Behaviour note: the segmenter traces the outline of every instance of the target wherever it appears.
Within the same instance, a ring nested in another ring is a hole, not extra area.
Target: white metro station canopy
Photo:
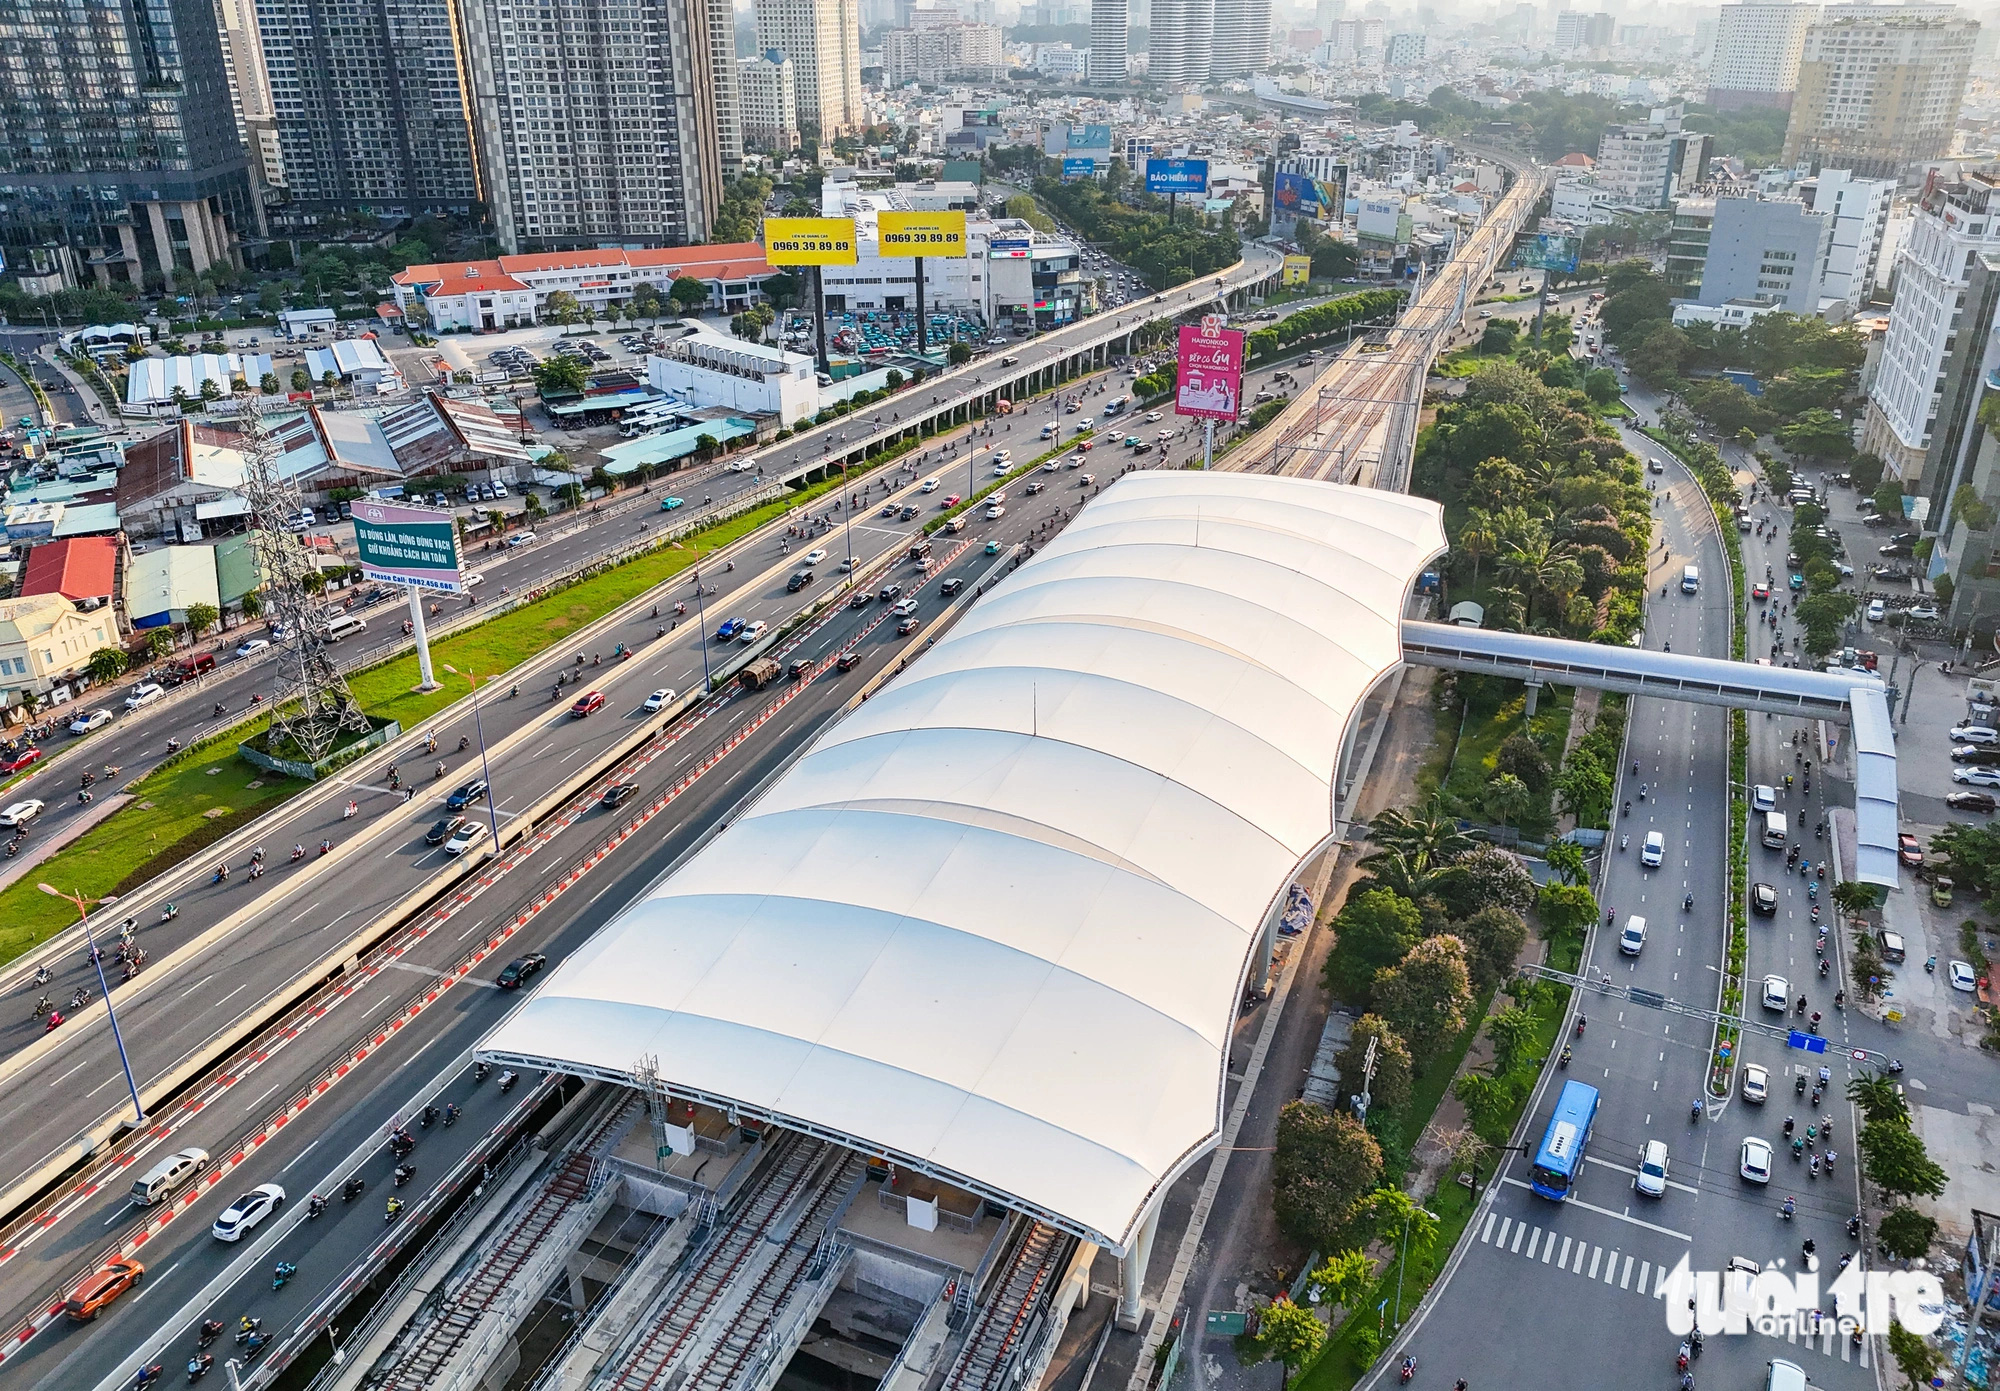
[[[1399,620],[1417,574],[1446,547],[1437,504],[1378,491],[1259,475],[1144,472],[1111,485],[1044,549],[992,590],[908,670],[823,732],[735,821],[568,960],[480,1047],[484,1056],[629,1081],[646,1058],[669,1090],[851,1144],[1017,1206],[1121,1250],[1155,1195],[1212,1146],[1220,1132],[1231,1022],[1266,923],[1300,865],[1333,837],[1336,764],[1362,698],[1400,662]]]

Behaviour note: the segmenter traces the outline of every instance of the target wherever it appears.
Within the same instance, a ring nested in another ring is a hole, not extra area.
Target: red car
[[[1924,861],[1924,852],[1917,837],[1909,833],[1898,833],[1898,856],[1903,864],[1913,867],[1920,867]]]
[[[12,774],[26,769],[42,758],[42,751],[38,748],[29,748],[0,761],[0,773]]]
[[[603,708],[606,697],[599,691],[590,691],[579,697],[570,708],[570,715],[579,718],[585,717]]]

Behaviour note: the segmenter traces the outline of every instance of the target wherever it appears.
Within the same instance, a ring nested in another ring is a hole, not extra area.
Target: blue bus
[[[1577,1081],[1568,1081],[1564,1085],[1536,1156],[1532,1171],[1532,1189],[1536,1194],[1555,1201],[1562,1201],[1570,1196],[1574,1181],[1579,1175],[1599,1101],[1599,1093],[1595,1088]]]

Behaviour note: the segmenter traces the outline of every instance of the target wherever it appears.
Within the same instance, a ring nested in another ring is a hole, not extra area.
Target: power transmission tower
[[[303,762],[317,763],[333,750],[344,732],[366,734],[372,727],[335,666],[325,639],[324,600],[307,588],[306,577],[317,572],[316,562],[288,525],[303,505],[297,485],[278,471],[276,446],[266,431],[252,394],[245,393],[240,399],[245,474],[241,490],[251,509],[252,540],[265,582],[265,608],[272,624],[280,633],[280,689],[273,706],[267,746],[274,756],[286,756],[288,743]]]

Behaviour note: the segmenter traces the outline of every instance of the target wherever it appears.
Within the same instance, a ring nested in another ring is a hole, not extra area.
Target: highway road
[[[866,417],[857,414],[806,431],[755,453],[762,474],[735,472],[720,464],[675,473],[641,493],[616,494],[593,513],[552,515],[533,546],[499,553],[471,552],[471,565],[486,577],[481,591],[491,603],[501,585],[517,593],[641,538],[640,525],[658,521],[657,497],[673,494],[720,511],[742,491],[844,458],[858,469],[867,448],[914,434],[920,423],[1011,392],[1024,396],[1027,384],[1055,364],[1071,363],[1092,344],[1118,346],[1142,323],[1175,316],[1236,288],[1274,276],[1282,257],[1268,247],[1251,244],[1223,287],[1210,280],[1180,288],[1006,347],[1007,367],[991,352],[880,405]],[[253,693],[275,698],[282,675],[273,652],[242,661],[232,655],[242,638],[264,635],[260,625],[234,629],[213,643],[219,667],[196,681],[200,694],[173,692],[173,698],[127,716],[121,701],[138,674],[50,713],[51,735],[40,745],[54,766],[7,789],[7,800],[37,796],[50,807],[36,823],[36,844],[76,831],[78,818],[96,819],[106,808],[77,803],[81,774],[109,765],[120,769],[118,785],[128,784],[167,757],[170,738],[188,744],[226,728],[250,706]],[[364,639],[351,640],[337,655],[350,666],[370,663],[407,646],[397,642],[404,605],[401,590],[377,603],[353,610],[375,625]],[[65,727],[77,709],[111,709],[113,723],[89,736],[71,737]],[[0,868],[0,884],[25,872],[25,863],[11,862]],[[214,717],[217,703],[234,714]]]
[[[118,1373],[142,1342],[180,1334],[160,1325],[229,1268],[239,1251],[210,1239],[205,1226],[233,1195],[261,1182],[281,1182],[297,1207],[358,1147],[377,1142],[431,1074],[416,1065],[444,1066],[454,1075],[442,1097],[466,1107],[466,1125],[423,1135],[415,1159],[428,1182],[491,1120],[495,1099],[458,1072],[456,1062],[508,1007],[491,983],[501,964],[523,951],[571,951],[699,841],[716,821],[819,731],[870,678],[922,639],[899,637],[885,604],[840,605],[793,650],[823,664],[811,679],[760,693],[720,692],[625,764],[640,790],[616,813],[593,804],[606,779],[595,779],[573,799],[558,831],[495,883],[397,939],[394,962],[233,1083],[146,1151],[154,1157],[191,1143],[221,1155],[248,1128],[345,1052],[366,1023],[404,1000],[503,924],[529,913],[528,921],[447,993],[394,1034],[355,1076],[306,1109],[144,1249],[150,1273],[140,1300],[122,1300],[91,1333],[59,1326],[30,1343],[5,1374],[31,1384],[78,1387]],[[135,1001],[125,1033],[148,1059],[218,1027],[222,1014],[178,1003],[185,1025],[148,1007],[171,1008],[190,988],[221,1003],[232,981],[267,983],[329,939],[334,906],[362,915],[439,857],[420,837],[439,809],[434,786],[408,806],[370,788],[370,845],[320,884],[280,893],[230,950],[259,944],[255,969],[203,962],[183,970],[175,987]],[[530,735],[493,770],[503,808],[521,805],[527,779],[544,774],[553,786],[647,717],[633,708],[652,686],[685,677],[700,645],[690,631],[603,676],[608,708],[583,720],[541,702],[526,713]],[[364,1165],[370,1200],[307,1224],[302,1216],[273,1251],[254,1250],[242,1292],[215,1299],[216,1316],[260,1315],[274,1327],[307,1307],[382,1230],[381,1193],[389,1161],[378,1154]],[[129,1171],[0,1264],[0,1304],[11,1324],[45,1297],[51,1274],[90,1258],[134,1218],[123,1197]],[[939,538],[939,559],[963,543],[962,554],[929,574],[897,561],[886,578],[906,585],[924,618],[943,611],[942,583],[975,578],[1000,562],[985,546],[1036,537],[1051,513],[1084,492],[1066,469],[1038,499],[1016,495],[1000,523],[976,523],[960,538]],[[94,1093],[91,1105],[114,1099],[121,1088],[114,1055],[91,1047],[64,1059],[75,1072],[53,1091]],[[268,1267],[280,1257],[300,1265],[300,1278],[274,1299]],[[657,810],[652,805],[722,746],[730,752]],[[5,1093],[48,1108],[50,1087],[16,1082]],[[855,670],[839,673],[824,662],[850,646],[864,658]],[[597,859],[621,827],[644,812],[647,822]],[[761,600],[722,604],[720,612],[768,612]],[[778,714],[765,713],[772,700],[789,696]]]
[[[1645,1376],[1670,1385],[1679,1339],[1668,1332],[1660,1284],[1683,1257],[1694,1270],[1721,1270],[1732,1256],[1795,1265],[1805,1236],[1829,1254],[1845,1249],[1843,1223],[1856,1207],[1852,1169],[1813,1185],[1782,1159],[1768,1187],[1739,1177],[1739,1144],[1749,1134],[1774,1139],[1793,1103],[1788,1076],[1764,1106],[1734,1094],[1691,1121],[1692,1102],[1704,1093],[1711,1029],[1702,1023],[1585,994],[1576,1007],[1589,1016],[1570,1068],[1546,1071],[1523,1133],[1530,1155],[1508,1154],[1475,1213],[1473,1224],[1401,1350],[1417,1354],[1426,1384],[1529,1385],[1546,1379],[1554,1355],[1567,1382],[1617,1386]],[[1642,698],[1632,701],[1619,797],[1633,808],[1616,822],[1599,897],[1621,929],[1634,914],[1647,920],[1644,947],[1629,956],[1600,921],[1583,969],[1702,1008],[1717,1006],[1727,883],[1727,711]],[[1645,644],[1706,656],[1730,656],[1731,598],[1720,539],[1690,476],[1671,460],[1662,478],[1661,525],[1651,562]],[[1772,1356],[1800,1362],[1818,1387],[1872,1386],[1871,1359],[1828,1331],[1819,1338],[1711,1337],[1696,1372],[1703,1385],[1754,1386]],[[1528,1171],[1562,1083],[1572,1078],[1600,1089],[1600,1109],[1576,1196],[1560,1205],[1535,1196],[1527,1186]],[[1669,1187],[1663,1199],[1643,1198],[1633,1187],[1639,1151],[1652,1138],[1669,1146]],[[1752,930],[1752,975],[1780,933],[1787,961],[1797,955],[1802,911],[1785,910],[1774,929],[1761,919]],[[1663,864],[1649,871],[1639,861],[1646,834],[1653,830],[1665,838]],[[1752,1039],[1747,1057],[1778,1071],[1783,1049]],[[1679,570],[1692,559],[1704,576],[1698,596],[1681,595]],[[1787,1224],[1776,1209],[1791,1191],[1800,1195],[1800,1219]],[[1625,441],[1641,459],[1664,452],[1630,431]],[[1392,1379],[1400,1350],[1370,1384]],[[1836,1130],[1851,1139],[1843,1105]]]

